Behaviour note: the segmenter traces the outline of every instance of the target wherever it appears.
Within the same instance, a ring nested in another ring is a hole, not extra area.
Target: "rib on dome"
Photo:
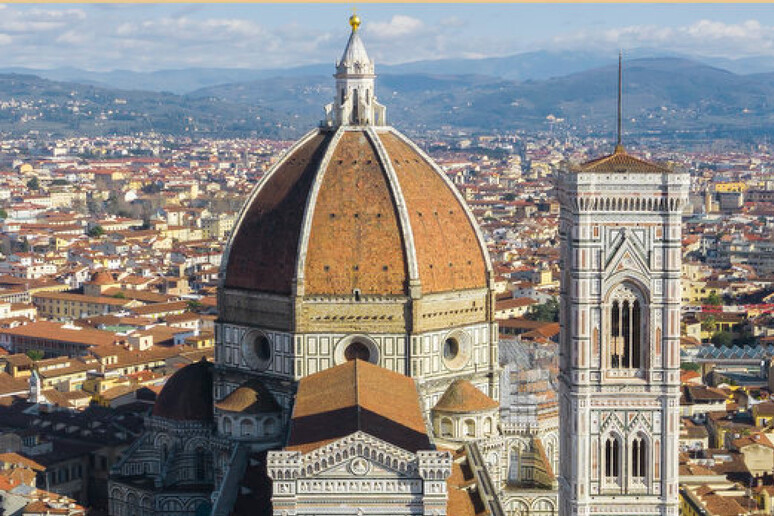
[[[301,140],[262,182],[246,205],[225,257],[225,287],[287,295],[294,294],[294,286],[306,295],[351,295],[355,289],[366,295],[408,295],[410,285],[421,285],[422,294],[487,287],[488,264],[486,252],[473,219],[455,188],[437,167],[406,138],[393,129],[374,130],[341,128],[334,133],[322,130],[311,133]]]
[[[358,32],[359,23],[352,23],[352,31],[335,76],[337,93],[324,124],[301,139],[257,186],[242,211],[224,257],[224,287],[284,295],[389,295],[417,295],[488,287],[490,267],[487,253],[474,218],[449,178],[421,150],[394,129],[384,125],[384,109],[375,102],[373,67]]]

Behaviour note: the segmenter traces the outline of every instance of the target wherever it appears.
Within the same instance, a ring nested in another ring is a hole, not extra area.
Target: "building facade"
[[[558,191],[561,204],[560,229],[562,269],[561,293],[560,418],[560,515],[601,514],[678,515],[678,470],[680,329],[681,217],[688,196],[689,176],[632,157],[619,145],[613,154],[578,166],[566,166],[560,173]]]

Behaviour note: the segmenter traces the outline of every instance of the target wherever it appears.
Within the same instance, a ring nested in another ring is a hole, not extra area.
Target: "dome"
[[[499,403],[482,392],[467,380],[457,379],[447,389],[433,408],[434,411],[452,413],[465,413],[494,410],[499,407]]]
[[[409,285],[419,285],[423,294],[487,287],[488,259],[475,220],[454,186],[432,160],[403,135],[390,127],[366,128],[350,127],[316,129],[300,140],[259,184],[242,213],[225,258],[225,287],[288,295],[292,294],[294,285],[306,295],[351,295],[356,289],[363,294],[400,295],[409,293]]]
[[[181,369],[172,375],[166,383],[158,396],[153,409],[153,416],[180,421],[211,421],[213,417],[213,402],[212,397],[214,365],[203,359]]]
[[[111,274],[105,271],[98,271],[93,275],[91,279],[91,283],[95,285],[109,285],[117,283]]]
[[[234,412],[249,414],[280,412],[281,408],[274,397],[259,379],[252,379],[247,382],[236,389],[219,402],[215,403],[215,407],[223,411]]]
[[[352,32],[336,71],[336,93],[333,103],[325,107],[326,119],[294,145],[257,185],[241,212],[223,258],[222,287],[292,297],[374,295],[420,297],[424,295],[472,289],[488,289],[491,272],[487,251],[474,217],[448,176],[414,143],[386,123],[386,109],[376,101],[374,68],[358,32],[359,19],[352,18]]]

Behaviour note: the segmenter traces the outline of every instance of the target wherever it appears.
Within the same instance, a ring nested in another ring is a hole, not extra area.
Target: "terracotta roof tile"
[[[459,379],[453,382],[447,389],[433,408],[434,411],[461,413],[491,410],[495,409],[499,407],[499,403],[482,392],[467,380]]]
[[[222,400],[216,403],[215,407],[224,411],[254,414],[256,413],[279,412],[281,409],[274,397],[260,380],[256,379],[253,378],[233,391]]]
[[[362,431],[412,452],[431,448],[420,406],[417,389],[413,379],[364,361],[354,360],[301,379],[293,412],[288,449],[301,451],[305,453],[326,443],[358,431]]]
[[[579,168],[584,172],[611,173],[667,173],[671,172],[668,168],[660,166],[632,156],[623,150],[616,149],[614,153],[582,164]]]

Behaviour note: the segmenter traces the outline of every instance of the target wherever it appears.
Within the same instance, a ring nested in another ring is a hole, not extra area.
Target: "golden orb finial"
[[[352,15],[349,19],[349,24],[351,25],[353,32],[358,30],[359,27],[361,23],[360,19],[354,11]]]

